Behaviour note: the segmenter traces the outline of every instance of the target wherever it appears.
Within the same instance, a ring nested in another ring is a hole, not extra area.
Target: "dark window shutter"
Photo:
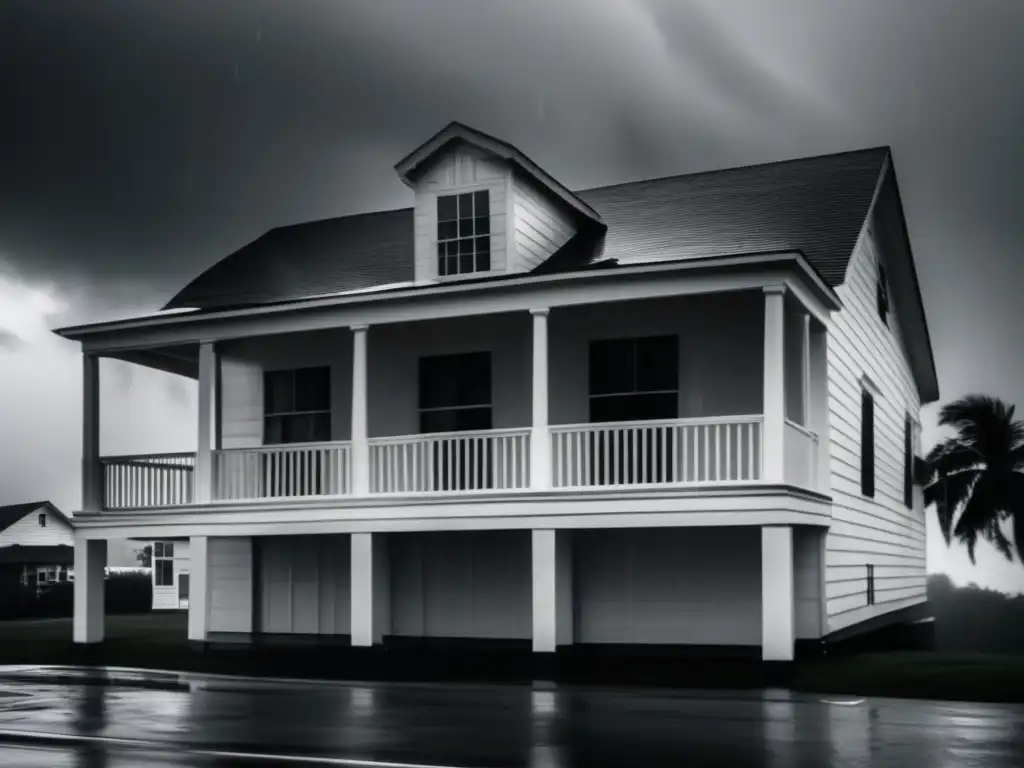
[[[905,418],[904,443],[904,500],[905,506],[909,509],[913,509],[913,441],[912,434],[913,426],[911,418],[908,414]]]
[[[862,395],[862,434],[861,457],[861,481],[862,493],[866,496],[873,497],[875,492],[875,440],[874,417],[874,399],[870,392],[864,391]]]

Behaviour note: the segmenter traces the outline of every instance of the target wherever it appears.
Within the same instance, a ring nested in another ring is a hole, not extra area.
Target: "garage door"
[[[643,529],[575,532],[573,541],[576,643],[627,643],[715,645],[760,645],[761,623],[760,529],[755,528]]]

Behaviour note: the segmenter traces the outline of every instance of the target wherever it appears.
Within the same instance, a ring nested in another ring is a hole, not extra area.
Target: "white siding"
[[[60,518],[47,511],[45,507],[40,507],[22,518],[0,533],[0,547],[17,544],[23,546],[39,546],[62,545],[73,546],[73,531],[70,525]],[[39,526],[39,516],[42,512],[46,514],[46,526]]]
[[[213,632],[242,632],[247,633],[252,631],[252,539],[248,537],[210,537],[208,541],[208,566],[209,612],[208,631]]]
[[[414,204],[415,250],[415,280],[419,283],[437,281],[437,195],[454,194],[486,189],[490,192],[491,260],[491,271],[500,273],[506,270],[508,231],[508,193],[511,168],[502,161],[489,158],[478,150],[462,147],[440,157],[434,166],[417,185]]]
[[[509,272],[527,272],[540,265],[575,234],[575,229],[560,203],[556,203],[529,182],[513,173],[512,182],[512,195],[513,199],[515,256],[509,263]]]
[[[350,629],[350,544],[348,535],[329,535],[325,536],[296,536],[262,537],[258,540],[260,596],[258,631],[268,633],[305,634],[348,634]]]
[[[761,614],[760,529],[695,528],[691,529],[643,529],[574,532],[573,550],[575,595],[575,636],[578,643],[668,644],[760,646],[761,642]]]
[[[849,264],[845,282],[837,291],[845,308],[834,316],[828,339],[831,464],[833,523],[827,538],[826,596],[830,632],[926,600],[926,554],[924,513],[919,494],[913,511],[903,504],[904,438],[904,414],[919,417],[920,401],[897,324],[899,307],[893,305],[887,329],[876,310],[876,279],[879,248],[871,225],[867,226]],[[861,378],[866,374],[880,390],[875,399],[875,498],[862,496],[860,482],[861,434]],[[868,563],[875,565],[876,605],[867,606],[867,567]]]
[[[389,536],[391,576],[391,625],[393,635],[454,638],[529,639],[532,633],[532,604],[530,532],[526,531],[403,533]]]

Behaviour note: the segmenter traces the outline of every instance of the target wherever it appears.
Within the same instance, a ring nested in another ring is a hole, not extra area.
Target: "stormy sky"
[[[357,1],[177,0],[173,2],[0,0],[0,504],[47,497],[69,512],[79,505],[81,386],[77,346],[52,336],[50,326],[154,311],[196,273],[275,225],[409,204],[411,195],[392,172],[395,161],[450,120],[457,119],[513,142],[571,189],[886,144],[892,146],[937,360],[943,401],[978,390],[1024,405],[1021,287],[1024,282],[1024,66],[1024,4],[1016,0],[772,0],[393,0]],[[194,384],[128,365],[103,363],[103,453],[189,450],[194,440]],[[961,550],[948,551],[931,525],[929,568],[998,588],[1024,591],[1024,568],[982,547],[974,569]],[[937,439],[932,407],[925,413],[925,446]]]

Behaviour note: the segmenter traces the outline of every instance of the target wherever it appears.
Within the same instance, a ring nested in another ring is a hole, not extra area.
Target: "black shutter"
[[[865,390],[862,394],[862,429],[861,462],[861,481],[862,493],[866,496],[873,497],[875,492],[875,440],[874,417],[874,397]]]
[[[913,509],[913,460],[914,462],[912,433],[913,425],[910,417],[908,414],[905,418],[904,445],[904,500],[905,506],[909,509]]]

